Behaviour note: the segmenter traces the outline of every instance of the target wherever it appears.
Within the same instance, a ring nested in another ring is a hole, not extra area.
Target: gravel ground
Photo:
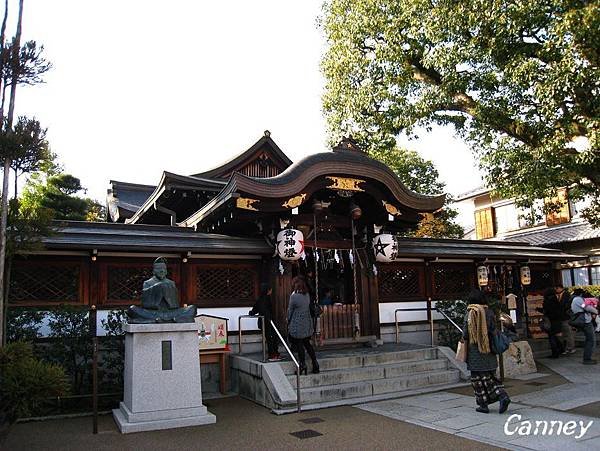
[[[23,450],[157,450],[218,449],[225,450],[320,449],[359,450],[390,450],[394,449],[411,450],[442,449],[479,450],[498,449],[477,442],[398,421],[348,406],[279,416],[271,414],[267,409],[239,397],[205,400],[208,409],[218,417],[215,425],[123,435],[119,433],[111,417],[107,415],[100,417],[98,436],[92,434],[92,422],[90,417],[15,424],[11,427],[1,449],[14,451]],[[323,435],[301,439],[289,434],[309,430]]]

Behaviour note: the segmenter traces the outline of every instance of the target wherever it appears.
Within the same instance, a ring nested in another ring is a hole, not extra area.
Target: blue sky
[[[318,66],[324,50],[324,39],[316,24],[322,0],[286,1],[224,1],[84,0],[25,0],[24,37],[44,44],[47,57],[54,66],[43,85],[19,88],[17,95],[17,112],[37,117],[48,130],[49,142],[67,171],[82,179],[89,195],[103,201],[110,179],[149,184],[157,183],[163,170],[188,174],[212,167],[249,147],[267,130],[293,161],[315,152],[325,151],[325,123],[321,109],[321,98],[324,82]],[[450,192],[456,194],[480,185],[481,181],[467,145],[453,136],[452,130],[436,128],[430,133],[422,133],[418,141],[399,140],[435,163]],[[16,13],[16,0],[11,0],[12,13]]]

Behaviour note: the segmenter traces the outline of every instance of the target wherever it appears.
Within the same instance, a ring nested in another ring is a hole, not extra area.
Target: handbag
[[[463,362],[467,362],[467,346],[463,339],[458,342],[458,344],[456,354],[456,360]]]
[[[568,321],[568,324],[572,327],[578,329],[582,329],[585,327],[586,323],[585,316],[584,312],[579,312],[571,315],[571,317]]]
[[[540,328],[542,331],[547,333],[550,332],[551,328],[551,322],[549,318],[545,315],[544,315],[539,324]]]
[[[490,344],[492,349],[492,352],[498,355],[502,354],[509,348],[511,340],[504,332],[500,331],[492,335]]]

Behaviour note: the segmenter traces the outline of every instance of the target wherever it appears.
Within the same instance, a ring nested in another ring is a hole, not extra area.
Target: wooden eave
[[[247,196],[259,199],[268,199],[289,198],[300,193],[316,178],[328,176],[355,177],[361,180],[366,179],[371,179],[379,182],[387,187],[397,202],[406,208],[421,212],[433,212],[439,210],[445,204],[445,195],[433,196],[420,195],[406,188],[393,171],[385,165],[358,152],[342,152],[338,151],[314,154],[289,167],[287,170],[275,177],[267,178],[255,178],[246,176],[239,173],[234,173],[224,189],[216,197],[187,219],[178,224],[187,227],[195,226],[210,214],[214,210],[229,201],[235,194]]]
[[[162,175],[159,183],[154,191],[146,201],[135,213],[132,217],[126,220],[126,224],[134,224],[138,222],[148,210],[154,207],[160,199],[164,192],[172,188],[193,190],[196,189],[203,189],[212,190],[216,192],[225,186],[227,182],[191,176],[185,176],[164,171]]]
[[[267,133],[248,149],[225,163],[208,171],[192,175],[195,177],[199,177],[215,179],[228,179],[232,173],[240,169],[253,161],[261,150],[268,149],[269,156],[279,169],[283,171],[293,164],[292,162],[270,137]]]

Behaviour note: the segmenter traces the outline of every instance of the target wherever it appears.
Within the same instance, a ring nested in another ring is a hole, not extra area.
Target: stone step
[[[432,371],[414,374],[388,379],[380,379],[369,381],[358,382],[321,386],[301,389],[301,400],[302,404],[323,403],[345,399],[360,398],[394,392],[399,392],[420,387],[432,387],[436,385],[455,383],[459,381],[459,370],[443,370],[441,371]]]
[[[431,387],[444,384],[457,383],[460,381],[459,370],[451,369],[453,370],[446,370],[425,372],[411,375],[372,381],[373,395],[376,395],[395,392],[423,387]]]
[[[301,388],[307,388],[328,385],[332,385],[365,381],[387,378],[393,378],[416,373],[428,371],[443,370],[447,369],[448,363],[446,359],[437,359],[433,360],[409,361],[406,362],[374,366],[322,371],[320,374],[314,374],[302,375],[300,379]],[[294,374],[286,376],[294,388],[296,385],[296,376]]]
[[[438,350],[435,348],[423,348],[423,349],[389,352],[376,352],[365,354],[358,353],[346,355],[321,357],[317,355],[318,360],[321,371],[355,368],[374,366],[411,361],[433,360],[438,358]],[[295,373],[296,366],[290,361],[279,362],[286,375],[291,375]],[[308,366],[310,371],[311,366],[309,361]]]

